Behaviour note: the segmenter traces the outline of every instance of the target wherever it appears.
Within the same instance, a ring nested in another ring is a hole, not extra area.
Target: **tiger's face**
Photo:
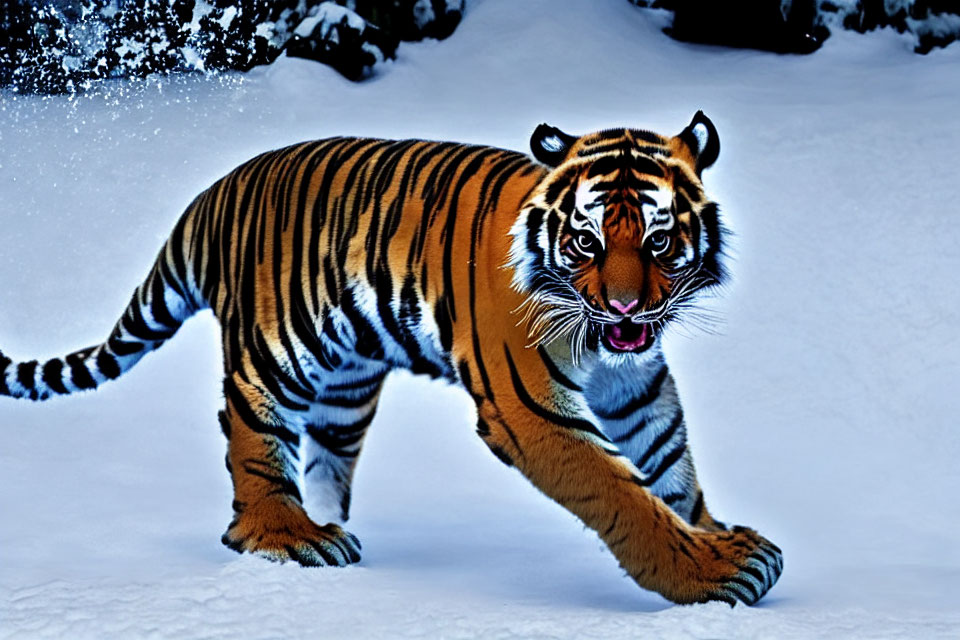
[[[641,354],[652,348],[667,323],[695,315],[694,295],[723,281],[724,273],[721,263],[723,232],[716,206],[705,196],[700,174],[716,160],[720,146],[714,125],[699,111],[686,129],[675,137],[664,137],[644,130],[614,129],[576,138],[544,124],[537,128],[530,142],[536,158],[552,168],[523,210],[511,232],[513,236],[510,264],[515,267],[513,285],[528,296],[524,305],[532,341],[537,344],[568,338],[575,361],[587,350],[603,350],[611,354]]]

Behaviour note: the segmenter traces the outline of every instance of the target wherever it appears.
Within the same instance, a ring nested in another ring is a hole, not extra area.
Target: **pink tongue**
[[[622,334],[622,330],[618,325],[614,325],[611,329],[609,338],[612,345],[620,349],[628,350],[636,348],[646,343],[648,326],[643,323],[640,335],[634,340],[630,341],[620,340]]]

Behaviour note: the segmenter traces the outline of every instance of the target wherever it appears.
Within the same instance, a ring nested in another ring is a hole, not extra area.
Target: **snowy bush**
[[[830,30],[840,28],[863,32],[890,26],[902,33],[907,32],[915,36],[915,52],[926,53],[936,47],[943,47],[960,38],[960,2],[956,0],[717,0],[713,2],[695,2],[688,0],[628,0],[639,7],[667,9],[674,12],[674,23],[666,32],[676,39],[729,46],[753,48],[784,52],[810,53],[830,35]]]
[[[287,44],[288,55],[316,60],[329,65],[351,80],[359,80],[372,74],[373,66],[387,58],[393,58],[398,43],[355,13],[333,2],[325,2],[313,10],[300,24]]]
[[[817,49],[829,33],[816,21],[815,0],[755,0],[738,2],[722,1],[708,3],[686,2],[659,3],[674,10],[674,23],[667,33],[678,40],[769,50],[784,53],[809,53]]]
[[[418,40],[425,37],[442,38],[452,34],[463,13],[463,0],[250,0],[240,3],[230,0],[59,0],[55,2],[36,0],[3,0],[6,5],[0,19],[0,86],[12,86],[17,91],[52,93],[77,91],[98,78],[136,76],[177,71],[245,70],[274,61],[283,51],[329,64],[349,78],[358,80],[370,75],[376,63],[393,57],[399,40]]]
[[[826,23],[841,24],[846,28],[862,32],[889,26],[902,33],[909,32],[916,37],[915,50],[919,53],[927,53],[935,47],[943,47],[960,38],[960,3],[955,0],[819,0],[821,19]]]

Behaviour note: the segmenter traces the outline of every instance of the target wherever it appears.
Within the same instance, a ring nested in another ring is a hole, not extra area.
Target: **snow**
[[[225,31],[229,30],[230,26],[232,23],[238,12],[237,7],[230,6],[225,9],[222,16],[218,21],[220,25]]]
[[[960,32],[960,15],[943,13],[941,14],[928,14],[923,20],[917,20],[907,17],[906,22],[909,29],[921,36],[926,35],[930,35],[941,38]]]
[[[340,6],[330,0],[310,9],[309,16],[302,21],[293,32],[302,37],[310,37],[318,25],[322,25],[321,39],[325,38],[330,29],[334,24],[345,21],[351,28],[362,33],[366,26],[366,21],[360,16],[346,7]]]
[[[349,527],[364,544],[361,565],[337,570],[307,570],[235,555],[218,541],[230,517],[230,488],[215,413],[221,404],[217,327],[209,314],[192,319],[171,342],[120,380],[94,393],[37,404],[0,401],[0,638],[433,638],[960,637],[958,524],[960,377],[960,229],[955,221],[960,194],[960,126],[957,122],[959,45],[916,56],[909,37],[885,30],[863,36],[838,31],[811,57],[690,46],[662,36],[658,17],[624,2],[479,0],[450,40],[401,47],[387,74],[353,85],[325,66],[288,57],[247,74],[109,83],[90,95],[68,98],[0,96],[0,349],[15,358],[54,356],[103,340],[185,205],[213,180],[258,152],[304,139],[344,134],[462,140],[525,150],[529,134],[543,121],[573,133],[624,124],[675,134],[702,108],[720,130],[721,154],[704,179],[735,233],[734,284],[713,304],[727,318],[720,335],[669,336],[668,353],[683,398],[695,457],[710,507],[723,520],[752,525],[785,549],[785,574],[758,607],[674,606],[628,581],[594,535],[495,459],[473,433],[472,409],[463,391],[403,374],[390,379],[359,464]]]
[[[197,0],[193,8],[192,19],[187,28],[192,34],[199,34],[201,31],[201,20],[212,12],[215,7],[203,0]]]
[[[422,29],[428,24],[436,19],[431,0],[417,0],[413,7],[414,20],[418,28]]]

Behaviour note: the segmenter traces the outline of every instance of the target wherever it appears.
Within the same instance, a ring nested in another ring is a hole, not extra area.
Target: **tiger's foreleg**
[[[774,585],[782,569],[781,550],[751,529],[736,527],[728,531],[707,531],[689,525],[649,490],[650,478],[638,470],[602,433],[592,419],[575,410],[586,402],[558,388],[547,379],[538,380],[533,365],[519,369],[509,362],[506,368],[513,387],[499,387],[493,398],[477,394],[480,436],[501,459],[515,466],[540,490],[564,506],[600,535],[622,566],[641,587],[654,590],[678,604],[719,600],[734,604],[737,599],[752,605]]]
[[[345,565],[359,560],[359,543],[355,537],[335,524],[318,525],[309,518],[304,508],[299,471],[300,435],[287,424],[276,411],[274,399],[260,387],[234,373],[225,380],[226,409],[221,415],[221,424],[229,441],[227,461],[234,485],[234,517],[222,539],[224,544],[239,552],[250,552],[277,561],[294,560],[304,566]]]
[[[590,407],[599,420],[604,432],[628,459],[647,476],[651,492],[662,500],[689,524],[712,531],[725,530],[725,525],[713,517],[707,508],[687,441],[685,418],[674,380],[661,354],[646,361],[616,366],[598,366],[593,371],[585,392]]]

